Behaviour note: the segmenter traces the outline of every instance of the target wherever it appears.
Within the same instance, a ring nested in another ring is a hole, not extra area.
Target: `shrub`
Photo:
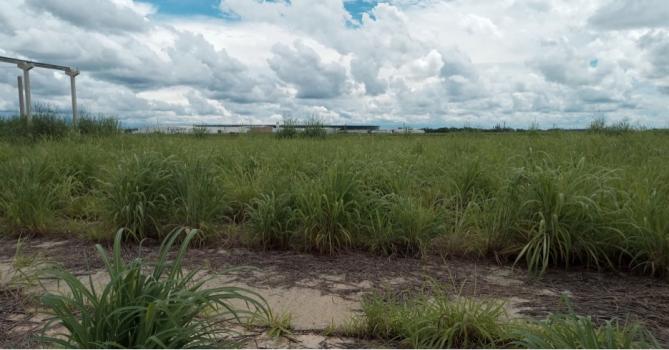
[[[117,233],[111,257],[100,245],[96,247],[104,263],[109,280],[100,290],[96,290],[91,279],[88,286],[74,275],[64,270],[53,271],[51,276],[66,284],[71,292],[60,294],[47,293],[40,300],[53,316],[44,329],[43,335],[51,329],[62,327],[66,328],[67,333],[42,338],[47,344],[71,348],[180,348],[225,347],[236,344],[225,337],[231,335],[231,330],[225,328],[226,323],[238,323],[255,312],[260,312],[268,316],[268,309],[264,301],[259,295],[243,289],[230,286],[211,288],[205,288],[206,279],[197,279],[198,271],[183,272],[182,265],[189,243],[198,232],[194,231],[176,230],[167,237],[161,247],[157,263],[151,267],[140,258],[126,263],[121,256],[122,230]],[[169,252],[177,239],[183,239],[174,261],[169,258]],[[247,304],[249,309],[243,309],[239,305]],[[217,313],[216,319],[206,315]]]

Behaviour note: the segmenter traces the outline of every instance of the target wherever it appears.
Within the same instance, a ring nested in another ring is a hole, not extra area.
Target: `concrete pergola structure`
[[[72,106],[72,123],[73,127],[77,125],[78,114],[76,92],[76,83],[75,78],[80,72],[75,68],[57,65],[31,61],[0,56],[0,62],[12,63],[17,65],[17,67],[23,71],[23,77],[19,76],[17,78],[19,93],[20,116],[30,121],[32,114],[31,87],[30,82],[30,70],[36,67],[62,71],[70,77]]]

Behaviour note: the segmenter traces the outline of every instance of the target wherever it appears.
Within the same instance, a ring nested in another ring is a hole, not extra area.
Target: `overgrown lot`
[[[176,227],[185,226],[201,229],[200,243],[219,238],[261,249],[289,249],[332,255],[344,249],[364,250],[376,254],[403,256],[434,254],[495,258],[528,267],[535,274],[551,267],[586,266],[592,268],[633,270],[645,274],[665,275],[669,268],[669,134],[653,131],[604,134],[590,132],[462,133],[428,136],[335,135],[322,138],[279,138],[268,135],[163,135],[63,136],[56,139],[0,138],[0,234],[76,235],[98,240],[111,240],[116,229],[127,226],[136,238],[161,238]]]

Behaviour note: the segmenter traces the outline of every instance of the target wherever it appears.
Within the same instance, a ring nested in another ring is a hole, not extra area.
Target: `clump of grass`
[[[186,226],[199,229],[205,233],[209,233],[216,226],[223,223],[226,210],[228,206],[216,169],[209,159],[196,158],[190,161],[175,164],[172,170],[171,184],[168,189],[170,193],[166,195],[172,199],[172,204],[168,207],[172,212],[170,222],[178,226]]]
[[[208,133],[207,129],[206,127],[194,126],[193,125],[192,132],[193,136],[194,136],[197,138],[201,138],[205,137]]]
[[[80,118],[77,120],[76,129],[81,135],[98,136],[108,136],[120,134],[121,130],[119,120],[111,116],[99,115],[95,116],[87,113],[81,113]]]
[[[323,126],[323,122],[314,117],[312,117],[306,121],[304,130],[302,136],[309,138],[324,138],[327,136],[327,132]]]
[[[44,233],[55,226],[55,223],[59,216],[59,211],[68,201],[73,185],[71,177],[60,174],[53,168],[49,162],[43,159],[33,159],[29,158],[6,163],[0,171],[4,180],[0,186],[0,216],[7,226],[10,234],[19,231],[26,231],[36,233]]]
[[[361,191],[357,177],[348,167],[334,167],[324,177],[305,186],[298,195],[295,216],[298,234],[302,237],[305,250],[328,254],[333,254],[343,248],[349,247],[352,241],[351,229],[359,216],[359,209],[361,205]]]
[[[617,207],[617,191],[611,184],[615,173],[606,169],[594,169],[586,167],[585,160],[581,160],[571,166],[555,167],[545,164],[529,169],[523,169],[512,185],[511,196],[517,196],[504,204],[517,208],[514,229],[521,244],[517,251],[516,262],[524,260],[531,272],[541,274],[550,266],[561,265],[565,267],[577,263],[593,266],[614,266],[611,259],[616,253],[615,242],[622,242],[623,233],[616,225],[620,208]]]
[[[111,256],[100,245],[96,247],[104,263],[109,282],[100,290],[96,289],[91,279],[87,285],[70,272],[59,270],[52,271],[52,277],[64,282],[69,288],[69,293],[57,294],[47,293],[42,298],[42,302],[52,316],[42,333],[45,344],[73,348],[179,348],[224,347],[236,345],[228,336],[233,333],[225,327],[231,323],[241,323],[255,312],[268,313],[266,305],[260,296],[244,289],[233,287],[205,288],[206,280],[197,280],[198,271],[183,272],[182,264],[190,242],[197,234],[196,230],[187,231],[180,229],[170,234],[162,244],[157,262],[152,267],[140,258],[126,263],[121,256],[122,230],[117,233]],[[169,256],[171,248],[177,240],[183,240],[173,261]],[[48,331],[63,326],[68,332],[46,337]],[[246,304],[248,308],[240,308],[237,304]],[[216,318],[205,315],[217,313]]]
[[[364,244],[368,246],[372,251],[386,255],[411,256],[421,256],[427,251],[430,240],[442,232],[442,225],[438,215],[434,208],[429,208],[422,205],[415,198],[393,195],[389,195],[372,202],[367,212],[369,217],[367,223],[364,227],[366,235]]]
[[[156,153],[145,152],[122,161],[111,175],[110,181],[105,184],[103,192],[110,221],[114,226],[127,228],[137,239],[148,237],[158,238],[162,235],[163,223],[170,213],[170,194],[173,175],[173,162],[171,158],[166,158]]]
[[[267,335],[273,338],[286,337],[291,338],[293,328],[291,323],[292,319],[292,315],[289,313],[276,314],[270,310],[266,313],[255,313],[249,320],[249,325],[266,328]]]
[[[288,249],[290,245],[290,241],[294,227],[294,215],[292,207],[292,198],[287,194],[278,194],[272,192],[269,194],[261,194],[261,196],[253,200],[249,206],[248,213],[248,221],[250,230],[249,234],[252,245],[260,247],[265,250],[270,249]]]
[[[506,326],[502,321],[505,314],[504,304],[500,302],[450,297],[443,292],[438,291],[432,296],[423,295],[404,300],[376,296],[365,299],[363,303],[364,321],[357,326],[364,328],[359,333],[376,338],[398,343],[401,347],[422,348],[463,348],[502,347],[509,344]],[[356,333],[348,329],[347,333]]]
[[[660,346],[651,333],[639,323],[633,322],[622,324],[611,320],[598,325],[589,317],[576,315],[570,307],[567,314],[552,314],[546,320],[540,321],[511,319],[507,315],[503,301],[470,298],[447,294],[438,286],[433,286],[431,293],[423,293],[403,298],[395,296],[374,295],[364,298],[362,304],[363,316],[354,318],[342,326],[329,328],[327,332],[339,335],[382,340],[396,347],[419,348],[584,348],[602,349],[613,348],[656,348]]]
[[[576,349],[623,349],[656,348],[660,347],[652,334],[639,324],[634,322],[624,324],[614,321],[607,321],[602,325],[598,325],[589,317],[576,315],[572,312],[568,314],[553,314],[547,320],[533,324],[525,324],[521,327],[516,327],[512,333],[515,340],[512,344],[520,348],[553,349],[567,348]]]
[[[294,138],[298,136],[298,131],[296,127],[295,126],[297,122],[295,120],[291,119],[285,119],[283,123],[276,133],[276,137],[280,139],[290,139]]]

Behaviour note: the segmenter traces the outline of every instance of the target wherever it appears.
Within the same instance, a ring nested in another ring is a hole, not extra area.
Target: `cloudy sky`
[[[273,123],[287,117],[302,119],[314,116],[330,123],[430,126],[470,126],[489,127],[501,122],[514,127],[526,127],[535,121],[542,127],[582,127],[598,116],[656,127],[669,127],[669,0],[265,0],[1,0],[0,5],[0,55],[74,66],[83,71],[78,80],[80,104],[89,111],[115,114],[127,125],[214,123]],[[36,69],[32,71],[33,100],[65,109],[69,108],[69,81],[62,73]],[[18,110],[16,76],[20,71],[8,64],[0,64],[0,111],[6,113]]]

